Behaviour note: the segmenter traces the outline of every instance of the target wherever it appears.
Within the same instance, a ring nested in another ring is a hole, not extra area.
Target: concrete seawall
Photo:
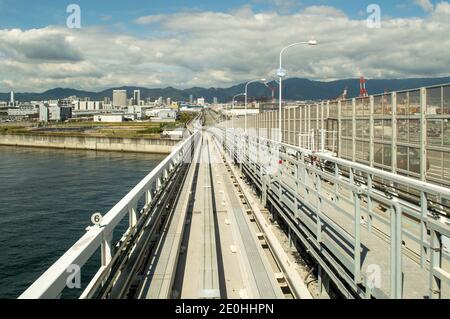
[[[148,153],[169,154],[173,148],[179,141],[160,139],[129,138],[94,137],[86,136],[59,136],[37,135],[0,135],[0,145],[34,147],[70,149],[79,149],[105,151],[133,152]]]

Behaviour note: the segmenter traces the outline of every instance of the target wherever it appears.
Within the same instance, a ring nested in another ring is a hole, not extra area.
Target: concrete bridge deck
[[[242,202],[222,157],[216,141],[210,134],[204,133],[202,141],[193,155],[196,160],[191,166],[177,202],[174,214],[158,250],[152,258],[153,262],[149,264],[138,293],[138,298],[233,298],[285,298],[275,275],[279,271],[264,251],[258,237],[251,224],[247,211]]]

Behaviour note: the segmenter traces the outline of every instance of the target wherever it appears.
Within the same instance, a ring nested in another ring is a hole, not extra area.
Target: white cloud
[[[134,23],[144,25],[149,24],[159,22],[162,20],[163,16],[161,15],[152,15],[148,16],[143,16],[136,19],[135,19]]]
[[[369,78],[391,78],[450,75],[450,56],[446,53],[450,47],[450,23],[450,4],[441,1],[430,15],[423,18],[413,18],[383,19],[381,29],[369,29],[363,16],[359,20],[351,19],[342,12],[332,7],[322,6],[310,7],[296,13],[281,15],[275,12],[254,13],[248,6],[231,13],[209,12],[187,12],[174,14],[149,16],[138,20],[144,24],[138,28],[147,28],[151,36],[135,36],[128,34],[111,33],[101,28],[84,28],[77,30],[55,27],[31,30],[0,30],[0,91],[7,91],[7,85],[18,91],[41,91],[52,87],[63,86],[92,90],[100,90],[111,86],[134,85],[150,87],[173,86],[182,88],[196,86],[228,86],[251,79],[264,77],[269,78],[275,76],[280,48],[290,43],[315,38],[320,44],[315,47],[295,47],[286,52],[284,61],[289,77],[297,76],[323,80],[358,77],[362,74]]]
[[[424,11],[428,12],[432,12],[434,9],[434,7],[430,0],[415,0],[416,4],[420,6]]]

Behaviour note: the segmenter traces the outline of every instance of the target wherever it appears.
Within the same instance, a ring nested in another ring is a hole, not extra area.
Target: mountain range
[[[207,88],[195,87],[187,89],[177,89],[172,87],[160,88],[148,88],[127,86],[123,87],[111,88],[98,92],[83,91],[69,88],[54,88],[41,93],[15,93],[15,99],[18,101],[31,101],[60,99],[75,95],[81,98],[88,97],[92,100],[101,100],[105,97],[112,97],[113,90],[118,89],[127,90],[128,97],[132,97],[134,89],[139,89],[141,92],[141,99],[148,99],[155,100],[161,97],[179,101],[189,101],[190,95],[192,95],[194,99],[204,97],[207,102],[212,102],[215,96],[219,102],[227,102],[231,100],[234,95],[244,92],[245,88],[245,82],[237,85],[226,88]],[[322,81],[316,81],[300,78],[291,78],[283,81],[283,98],[290,100],[319,100],[334,99],[341,95],[346,87],[348,90],[347,98],[359,96],[359,88],[360,84],[359,79],[346,79],[326,82]],[[369,94],[378,94],[387,91],[396,91],[440,84],[450,83],[450,77],[444,77],[442,78],[421,78],[399,79],[377,79],[367,80],[367,89]],[[263,99],[270,99],[272,94],[271,90],[261,83],[254,83],[248,86],[248,94],[250,100],[254,98]],[[275,97],[278,98],[278,84],[274,81],[268,83],[269,87],[274,88]],[[0,100],[9,101],[10,93],[0,93]]]

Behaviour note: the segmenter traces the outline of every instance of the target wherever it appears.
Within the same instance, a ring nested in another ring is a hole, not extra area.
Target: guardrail
[[[142,213],[157,201],[157,195],[178,165],[190,162],[194,144],[202,134],[197,131],[192,135],[182,142],[154,169],[143,179],[103,217],[96,216],[98,224],[87,228],[87,232],[62,256],[29,287],[19,298],[24,299],[51,298],[59,298],[66,287],[68,280],[73,274],[73,269],[81,268],[100,247],[101,253],[101,264],[99,269],[92,279],[85,291],[88,291],[99,276],[112,260],[114,243],[113,242],[113,232],[122,220],[128,215],[129,219],[129,226],[124,236],[135,227]],[[138,204],[144,204],[139,210]]]
[[[450,226],[448,217],[429,207],[431,199],[438,198],[445,201],[450,200],[450,190],[440,186],[340,158],[324,153],[317,153],[295,146],[251,135],[245,135],[240,131],[213,129],[214,133],[252,182],[260,194],[262,200],[281,220],[289,228],[289,236],[295,236],[301,244],[314,258],[341,292],[348,297],[405,298],[450,298]],[[394,191],[398,188],[414,189],[420,196],[418,201],[410,201],[400,196]],[[393,186],[386,189],[386,184]]]

